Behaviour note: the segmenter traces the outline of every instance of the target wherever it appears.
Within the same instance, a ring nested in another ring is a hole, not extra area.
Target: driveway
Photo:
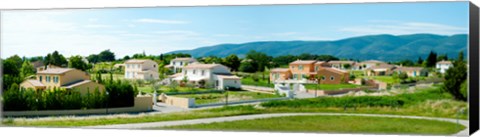
[[[143,123],[127,124],[108,125],[96,126],[89,126],[84,128],[90,128],[113,129],[137,129],[154,128],[161,127],[182,125],[201,124],[205,124],[217,122],[224,122],[242,120],[247,120],[263,118],[279,117],[288,116],[299,116],[314,115],[337,116],[355,116],[378,117],[383,117],[400,118],[423,119],[428,120],[449,121],[447,122],[457,123],[457,119],[441,118],[428,117],[414,116],[388,115],[384,114],[356,114],[334,113],[279,113],[275,114],[262,114],[248,115],[236,116],[224,117],[208,118],[189,120],[172,121],[156,122]],[[468,120],[458,120],[458,123],[466,127],[467,128],[454,135],[457,136],[468,136],[468,128],[469,124]]]

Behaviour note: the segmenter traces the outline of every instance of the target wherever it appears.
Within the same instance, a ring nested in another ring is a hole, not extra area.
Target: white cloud
[[[297,32],[281,32],[279,33],[272,33],[272,35],[277,36],[290,36],[300,34]]]
[[[188,36],[199,35],[199,33],[193,31],[179,30],[169,30],[165,31],[158,31],[152,32],[156,34],[167,35],[179,35]]]
[[[387,34],[400,35],[404,34],[423,33],[429,33],[445,35],[449,35],[463,33],[468,33],[468,28],[459,27],[441,24],[430,23],[420,22],[404,22],[394,21],[376,20],[374,21],[369,21],[373,24],[355,26],[340,28],[339,31],[348,32],[358,35],[382,34]]]
[[[88,24],[90,25],[86,25],[83,27],[90,28],[110,28],[113,26],[109,25],[97,24]]]
[[[143,19],[139,19],[135,20],[135,22],[146,23],[151,23],[166,24],[186,24],[190,22],[178,20],[171,20],[155,19],[145,18]]]

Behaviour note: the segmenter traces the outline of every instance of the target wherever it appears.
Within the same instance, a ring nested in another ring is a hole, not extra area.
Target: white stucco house
[[[448,68],[449,69],[451,67],[453,67],[453,65],[451,61],[440,61],[436,63],[436,68],[440,73],[444,74]]]
[[[172,80],[180,82],[186,79],[189,83],[194,83],[192,84],[198,85],[200,84],[202,80],[207,84],[211,84],[214,88],[224,90],[222,89],[233,88],[237,88],[237,89],[241,88],[241,78],[236,76],[231,73],[229,68],[223,65],[219,64],[209,64],[194,63],[190,64],[186,65],[188,66],[183,67],[182,72],[177,74],[173,75]]]
[[[146,80],[155,79],[159,79],[158,66],[159,65],[155,62],[151,60],[147,59],[132,59],[125,62],[125,76],[124,74],[125,79],[137,79]]]
[[[192,58],[176,58],[171,60],[169,65],[165,66],[166,67],[172,69],[172,72],[175,73],[181,72],[183,67],[184,67],[189,64],[196,63],[197,61],[196,59]]]

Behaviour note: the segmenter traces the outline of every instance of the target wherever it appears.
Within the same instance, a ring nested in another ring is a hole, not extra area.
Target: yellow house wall
[[[98,88],[100,92],[104,92],[105,91],[105,87],[102,85],[94,82],[91,82],[77,86],[73,88],[72,89],[72,90],[80,92],[82,95],[87,93],[89,90],[91,94],[92,93],[94,92],[96,88]]]

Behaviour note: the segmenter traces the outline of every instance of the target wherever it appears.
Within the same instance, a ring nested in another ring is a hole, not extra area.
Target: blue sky
[[[117,58],[144,51],[148,54],[158,55],[169,51],[191,49],[225,43],[242,43],[256,41],[322,40],[334,40],[356,36],[378,34],[387,34],[400,35],[418,33],[429,33],[445,35],[468,33],[468,2],[431,2],[429,3],[392,3],[370,4],[340,4],[249,6],[182,7],[89,9],[8,11],[1,13],[2,58],[17,54],[21,56],[43,56],[56,50],[67,56],[96,54],[103,50],[108,49],[116,53]]]

